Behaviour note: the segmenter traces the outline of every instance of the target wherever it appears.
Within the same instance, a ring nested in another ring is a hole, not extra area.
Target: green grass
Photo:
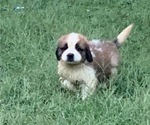
[[[0,125],[150,125],[150,42],[149,38],[150,30],[150,4],[149,0],[81,0],[40,0],[0,0]],[[68,33],[73,31],[81,33],[85,35],[90,39],[95,38],[113,38],[124,28],[131,23],[136,24],[129,38],[120,50],[122,57],[122,59],[117,78],[111,82],[115,83],[109,90],[101,90],[98,88],[95,94],[85,101],[81,101],[77,94],[67,91],[61,89],[57,73],[57,62],[55,56],[55,51],[57,39],[63,34]],[[16,5],[25,7],[25,9],[18,11],[13,9]]]

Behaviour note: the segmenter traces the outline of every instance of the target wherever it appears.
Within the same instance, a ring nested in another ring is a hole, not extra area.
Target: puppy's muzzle
[[[74,60],[74,54],[73,53],[69,53],[68,55],[67,53],[67,61],[69,62],[73,62]]]

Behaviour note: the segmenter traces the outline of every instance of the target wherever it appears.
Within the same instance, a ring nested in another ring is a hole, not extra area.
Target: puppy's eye
[[[63,50],[66,50],[68,47],[66,43],[64,46],[59,49]]]
[[[80,44],[76,44],[76,47],[75,48],[79,51],[83,51],[85,50],[78,45]]]

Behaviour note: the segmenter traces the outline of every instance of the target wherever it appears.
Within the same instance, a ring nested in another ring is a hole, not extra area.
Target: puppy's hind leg
[[[62,87],[72,91],[74,92],[77,91],[75,86],[69,81],[61,77],[60,76],[59,80],[61,84]]]
[[[96,78],[94,80],[90,81],[88,81],[82,84],[82,88],[81,92],[82,96],[82,100],[84,100],[89,96],[93,94],[96,88],[96,86],[98,82]]]

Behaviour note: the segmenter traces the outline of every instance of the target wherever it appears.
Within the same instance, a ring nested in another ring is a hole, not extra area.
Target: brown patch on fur
[[[92,62],[93,60],[90,50],[90,48],[88,42],[89,42],[86,37],[80,34],[79,35],[79,40],[78,45],[81,46],[79,47],[83,49],[83,51],[79,51],[81,55],[82,56],[84,61],[87,60],[88,62]]]
[[[67,43],[66,38],[67,40],[68,35],[65,35],[61,36],[58,40],[58,44],[57,45],[58,47],[62,47]]]
[[[82,44],[80,43],[82,42],[78,42],[75,46],[76,50],[79,52],[82,57],[81,63],[82,61],[83,63],[86,59],[86,54],[85,49],[86,51],[86,45],[84,45],[88,43]]]
[[[87,38],[84,36],[80,34],[79,35],[79,39],[80,41],[79,42],[81,46],[83,45],[84,47],[85,42],[87,45],[88,41]]]
[[[94,56],[93,60],[94,60],[92,63],[93,66],[96,71],[96,75],[99,81],[106,79],[110,79],[108,78],[110,77],[112,73],[111,69],[118,66],[118,62],[119,62],[118,58],[119,54],[118,56],[118,50],[115,44],[111,42],[107,42],[101,43],[101,42],[96,45],[92,44],[92,42],[88,45],[90,45],[91,50],[95,56]]]

